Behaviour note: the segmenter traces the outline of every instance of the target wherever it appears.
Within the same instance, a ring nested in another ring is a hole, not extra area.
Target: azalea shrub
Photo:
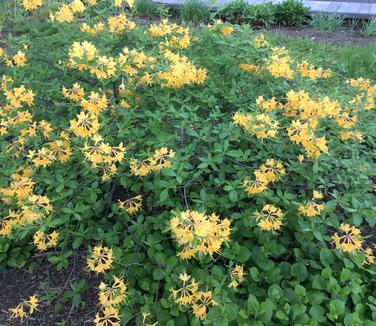
[[[320,66],[323,59],[294,55],[294,49],[276,44],[261,33],[253,34],[246,26],[240,27],[219,21],[195,30],[163,20],[147,25],[138,25],[130,18],[124,1],[75,0],[53,9],[47,21],[35,21],[34,15],[45,5],[43,0],[22,0],[21,4],[32,23],[15,27],[1,50],[0,138],[1,144],[0,197],[1,203],[0,268],[26,268],[28,258],[43,252],[58,271],[69,267],[69,257],[81,250],[87,257],[86,273],[96,275],[101,281],[98,291],[98,312],[91,317],[95,325],[364,325],[374,325],[376,320],[374,227],[376,201],[374,192],[375,116],[376,83],[361,76],[348,76],[333,66]],[[47,304],[41,290],[14,307],[6,307],[10,318],[24,320]]]

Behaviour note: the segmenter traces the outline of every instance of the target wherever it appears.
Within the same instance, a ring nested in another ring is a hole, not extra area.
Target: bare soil
[[[278,26],[270,28],[271,32],[291,37],[296,37],[306,39],[317,42],[321,42],[333,45],[347,45],[368,46],[376,44],[376,36],[363,36],[359,29],[352,32],[347,28],[344,28],[338,31],[334,32],[323,31],[313,28],[309,26],[293,27]]]
[[[26,266],[21,269],[15,269],[13,268],[0,272],[0,326],[6,325],[53,326],[64,321],[64,325],[91,325],[95,315],[98,310],[98,299],[97,290],[101,279],[86,270],[86,255],[82,251],[77,253],[69,259],[69,267],[61,271],[57,271],[55,266],[48,262],[46,258],[37,256],[31,259]],[[9,308],[14,308],[23,300],[36,293],[41,301],[38,311],[23,321],[10,318]],[[82,303],[78,307],[74,305],[73,300],[71,284],[78,283],[81,279],[85,279],[87,284],[82,292],[80,292],[80,298]]]

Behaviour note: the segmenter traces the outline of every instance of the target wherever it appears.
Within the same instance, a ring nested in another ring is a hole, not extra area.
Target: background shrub
[[[151,17],[156,16],[158,12],[157,8],[157,4],[151,0],[136,0],[135,5],[135,10],[138,14],[142,16]]]
[[[324,31],[328,31],[332,32],[337,31],[343,26],[344,22],[344,17],[340,15],[338,15],[334,13],[319,13],[321,14],[313,15],[309,24],[313,27]]]
[[[218,11],[217,16],[224,21],[229,22],[235,24],[240,24],[246,22],[249,16],[250,6],[243,0],[234,0],[225,5],[223,8]]]
[[[305,20],[308,13],[308,8],[306,8],[300,0],[286,0],[281,3],[277,4],[276,14],[278,22],[284,25],[290,26],[294,26],[302,24]]]
[[[276,9],[277,7],[271,2],[266,2],[268,3],[263,3],[250,6],[246,8],[246,22],[249,22],[252,26],[259,27],[268,27],[276,23]]]
[[[201,23],[207,23],[210,17],[210,12],[207,3],[201,0],[187,0],[181,8],[180,11],[180,17],[183,21],[192,23],[196,24]]]

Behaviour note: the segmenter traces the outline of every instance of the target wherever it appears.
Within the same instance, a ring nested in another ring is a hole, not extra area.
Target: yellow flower
[[[97,115],[107,108],[108,103],[105,95],[101,95],[97,93],[92,91],[89,96],[88,99],[82,98],[81,103],[80,103],[82,108],[87,111],[93,115]]]
[[[39,305],[39,301],[36,295],[32,295],[34,296],[30,296],[28,300],[25,300],[21,302],[18,306],[14,308],[10,308],[9,310],[12,314],[11,313],[11,318],[19,318],[22,320],[26,317],[33,314],[37,309]]]
[[[142,204],[142,196],[140,195],[133,197],[124,201],[121,201],[119,198],[117,205],[119,208],[120,209],[125,210],[128,214],[133,215],[141,208]]]
[[[229,26],[224,26],[226,27],[222,27],[220,30],[220,33],[223,35],[227,36],[232,34],[234,31],[233,27]]]
[[[56,247],[59,234],[57,231],[53,231],[53,232],[49,234],[45,234],[45,233],[39,230],[34,234],[33,240],[34,238],[34,243],[37,247],[37,249],[42,251],[46,250],[50,248]]]
[[[107,21],[107,23],[109,27],[110,32],[117,35],[122,33],[125,30],[131,30],[135,28],[136,26],[135,22],[128,21],[126,16],[123,14],[121,14],[117,16],[110,16]]]
[[[76,136],[81,137],[88,137],[95,134],[98,130],[99,128],[99,124],[98,117],[89,113],[86,113],[82,111],[77,116],[77,120],[70,120],[70,129],[74,132]]]
[[[207,306],[212,306],[218,304],[212,298],[212,292],[210,291],[200,291],[202,292],[197,292],[195,295],[195,302],[192,306],[192,309],[193,313],[196,317],[197,318],[201,320],[205,320],[206,318]]]
[[[61,23],[65,22],[69,23],[73,22],[74,18],[74,14],[71,7],[68,5],[65,4],[60,7],[59,11],[54,14],[51,14],[51,20],[56,20]]]
[[[264,205],[261,212],[255,212],[256,220],[258,221],[258,225],[262,230],[267,231],[277,231],[281,228],[283,220],[283,214],[280,208],[277,207],[269,204],[265,204],[267,205]]]
[[[340,235],[337,234],[337,231],[332,237],[332,238],[336,246],[336,248],[344,252],[352,253],[356,251],[360,251],[362,247],[363,241],[361,234],[359,229],[354,226],[347,224],[341,224],[340,229]]]
[[[111,268],[113,260],[113,254],[112,249],[108,248],[109,247],[104,247],[101,245],[96,245],[92,250],[92,252],[90,256],[91,257],[87,259],[87,265],[90,270],[95,272],[97,273],[101,273]]]
[[[29,154],[27,156],[33,163],[36,166],[41,166],[46,167],[46,166],[51,164],[54,160],[55,159],[51,150],[47,148],[43,147],[43,148],[37,151],[33,150],[29,150]]]
[[[18,51],[12,58],[12,59],[14,63],[17,67],[24,67],[26,65],[27,59],[25,53],[21,51]]]
[[[239,64],[239,67],[244,70],[249,72],[259,74],[261,72],[261,68],[258,66],[252,64],[248,64],[244,63],[243,64]]]
[[[100,304],[104,307],[116,307],[120,305],[124,300],[126,296],[127,292],[127,287],[122,279],[115,276],[114,276],[113,280],[114,280],[112,285],[110,286],[106,284],[103,282],[100,283],[99,288],[99,300]]]
[[[27,10],[34,10],[40,6],[42,5],[44,0],[22,0],[22,6]]]
[[[105,307],[103,311],[103,313],[101,316],[98,312],[96,315],[94,322],[96,326],[120,326],[120,317],[119,313],[118,308],[112,307]]]
[[[81,13],[86,9],[84,3],[80,0],[73,0],[70,4],[70,9],[71,9],[73,13]]]
[[[230,274],[231,280],[231,281],[228,287],[236,288],[237,287],[244,281],[245,277],[244,267],[245,266],[236,264],[234,268],[231,271],[231,276]]]
[[[62,92],[64,97],[71,100],[75,102],[79,102],[83,99],[84,95],[84,90],[80,85],[79,83],[74,83],[71,88],[68,89],[64,87],[63,88]]]
[[[182,287],[177,290],[173,289],[170,289],[171,295],[171,296],[175,301],[177,304],[185,306],[188,305],[192,304],[196,299],[196,295],[198,290],[198,283],[189,275],[185,273],[179,275],[179,278],[183,283]]]
[[[182,249],[182,250],[178,255],[182,260],[189,259],[197,254],[198,256],[207,255],[211,256],[215,253],[220,254],[222,244],[229,241],[230,231],[230,221],[226,218],[221,221],[216,214],[208,215],[195,211],[185,211],[172,218],[170,221],[170,228],[174,239]]]
[[[320,215],[321,213],[325,208],[324,204],[317,204],[314,200],[319,200],[323,198],[323,195],[319,192],[314,190],[313,193],[313,199],[308,201],[308,202],[304,205],[299,206],[299,212],[304,215],[308,217],[314,217]]]

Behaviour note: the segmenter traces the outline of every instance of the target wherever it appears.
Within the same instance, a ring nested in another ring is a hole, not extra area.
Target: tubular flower
[[[41,166],[46,167],[46,166],[51,164],[54,160],[55,159],[51,150],[45,147],[37,151],[31,150],[30,150],[28,155],[27,156],[33,163],[36,167]]]
[[[59,234],[57,231],[53,231],[53,232],[49,234],[45,234],[45,233],[39,230],[34,234],[33,240],[35,245],[36,245],[37,249],[42,251],[46,250],[50,248],[56,247]]]
[[[284,78],[288,80],[293,80],[294,78],[294,72],[291,67],[290,64],[292,61],[291,57],[287,55],[288,51],[283,48],[273,48],[274,53],[269,60],[268,64],[266,68],[270,74],[271,75],[275,78]]]
[[[107,23],[109,27],[110,32],[114,34],[120,34],[125,30],[130,30],[135,28],[136,26],[135,22],[128,21],[126,16],[123,14],[121,14],[117,16],[112,16],[108,18]]]
[[[64,97],[75,102],[80,102],[84,96],[84,90],[79,83],[74,83],[71,88],[68,89],[64,87],[63,88],[62,92]]]
[[[233,120],[235,124],[239,125],[244,128],[244,129],[258,138],[262,139],[269,138],[273,138],[277,136],[278,130],[279,125],[277,121],[272,120],[268,115],[264,114],[255,114],[257,115],[249,114],[243,114],[239,112],[236,112],[233,117]]]
[[[112,307],[105,307],[101,315],[97,312],[94,322],[96,326],[120,326],[120,317],[119,313],[118,308]]]
[[[325,209],[325,205],[316,203],[316,200],[320,200],[324,197],[323,196],[320,192],[314,190],[313,193],[313,199],[309,201],[304,205],[299,206],[299,212],[304,215],[308,217],[314,217],[320,215],[323,210]]]
[[[171,296],[175,301],[177,304],[185,306],[191,304],[195,301],[199,286],[199,284],[189,275],[185,273],[179,275],[179,278],[183,283],[182,287],[177,290],[173,289],[170,289],[171,295]]]
[[[305,60],[297,65],[297,69],[301,76],[310,78],[310,80],[314,80],[320,78],[329,78],[331,75],[331,69],[325,70],[321,68],[316,68]]]
[[[277,181],[286,173],[282,162],[276,161],[273,159],[268,159],[265,163],[260,166],[255,172],[254,170],[255,179],[253,180],[247,178],[243,181],[243,185],[246,191],[249,195],[253,195],[265,191],[268,187],[268,183],[273,183]]]
[[[192,308],[193,313],[195,317],[201,320],[205,320],[206,318],[207,309],[209,306],[213,306],[217,304],[212,298],[212,291],[201,291],[196,293],[195,298],[195,303],[193,303]]]
[[[99,128],[99,124],[98,117],[89,113],[86,113],[82,111],[77,115],[77,120],[70,120],[70,128],[76,136],[81,137],[88,137],[96,133],[98,133],[97,132]]]
[[[107,99],[105,95],[101,95],[95,92],[91,92],[88,98],[87,99],[83,98],[82,99],[80,104],[83,109],[93,115],[96,116],[100,113],[105,109],[107,108],[108,103]]]
[[[347,224],[341,224],[340,229],[339,236],[336,232],[332,237],[335,244],[336,248],[344,252],[352,253],[358,251],[362,249],[363,240],[359,229],[354,226]]]
[[[99,300],[100,304],[104,307],[118,307],[124,300],[126,296],[127,292],[127,287],[123,280],[123,279],[114,276],[113,280],[113,284],[110,286],[101,281],[99,288]]]
[[[258,221],[258,225],[262,230],[267,231],[277,231],[281,228],[283,220],[283,214],[280,208],[277,207],[269,204],[265,205],[264,205],[261,212],[255,212],[256,220]]]
[[[82,32],[85,32],[92,35],[95,35],[103,30],[105,26],[104,24],[100,22],[101,23],[97,23],[92,27],[90,27],[87,23],[83,23],[80,28]]]
[[[18,51],[12,58],[12,59],[14,63],[17,67],[24,67],[26,65],[27,59],[25,53],[21,51]]]
[[[174,53],[169,50],[163,52],[164,57],[170,62],[169,68],[165,71],[159,72],[158,75],[161,81],[161,86],[171,88],[180,88],[185,85],[194,84],[200,84],[204,82],[206,78],[207,73],[206,69],[196,68],[194,64],[189,61],[187,57],[178,55]]]
[[[98,55],[98,51],[92,43],[85,41],[82,42],[74,42],[69,50],[69,64],[74,67],[76,67],[81,71],[91,67],[87,64],[94,62]]]
[[[236,264],[234,268],[231,271],[231,276],[230,274],[231,280],[231,281],[228,286],[229,287],[235,288],[237,287],[244,281],[245,277],[244,267],[245,266]]]
[[[259,74],[261,72],[261,68],[258,66],[252,64],[242,63],[244,64],[239,64],[239,67],[243,70],[247,71],[248,72]]]
[[[22,0],[22,6],[27,10],[34,10],[38,8],[38,7],[42,5],[44,0]]]
[[[108,248],[109,247],[104,247],[101,245],[96,245],[93,249],[89,259],[87,259],[87,265],[90,270],[95,272],[97,273],[101,273],[111,268],[113,260],[113,254],[112,249]]]
[[[130,167],[131,173],[137,176],[141,176],[142,177],[148,175],[151,171],[158,172],[164,168],[170,168],[172,163],[171,164],[171,159],[175,156],[175,152],[173,150],[163,147],[155,150],[154,155],[150,157],[143,161],[139,161],[133,158],[130,163]]]
[[[234,28],[230,26],[225,26],[220,29],[220,33],[225,36],[231,35],[234,32]]]
[[[256,101],[257,106],[258,105],[267,113],[274,111],[277,107],[277,103],[278,104],[275,99],[275,97],[273,97],[269,100],[266,100],[263,96],[259,96]]]
[[[49,142],[49,144],[48,144],[54,158],[62,163],[64,163],[69,160],[72,154],[72,150],[71,150],[69,141],[67,140],[55,140],[57,141]]]
[[[36,295],[32,295],[34,296],[30,296],[28,300],[25,300],[21,302],[18,306],[14,308],[10,308],[9,310],[11,313],[11,318],[19,318],[22,320],[26,317],[33,314],[37,309],[39,305],[39,301]]]
[[[140,195],[133,197],[124,201],[118,200],[117,207],[118,205],[119,209],[124,210],[130,215],[134,215],[137,211],[139,211],[142,205],[142,196]]]
[[[220,253],[222,244],[229,241],[230,231],[230,221],[226,218],[221,221],[216,214],[206,215],[196,211],[185,211],[172,218],[170,221],[170,228],[174,239],[179,246],[183,247],[181,252],[177,255],[184,260],[189,259],[196,255],[208,255],[213,256],[214,253]]]

